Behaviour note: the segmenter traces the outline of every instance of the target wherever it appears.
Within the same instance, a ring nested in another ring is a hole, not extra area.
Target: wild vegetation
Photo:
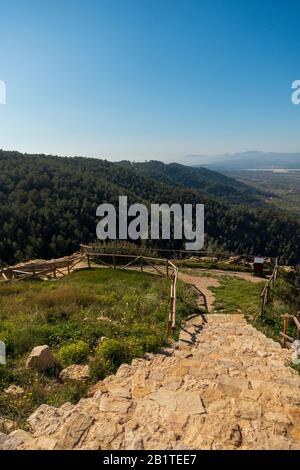
[[[99,204],[107,202],[117,205],[119,195],[128,195],[128,203],[142,202],[148,206],[152,203],[178,203],[205,203],[205,221],[206,241],[205,250],[254,255],[281,256],[284,263],[295,263],[300,261],[300,224],[294,217],[282,211],[267,207],[260,192],[214,172],[197,168],[190,169],[181,165],[166,165],[156,162],[134,165],[124,162],[118,164],[96,159],[80,158],[63,158],[41,155],[23,155],[16,152],[0,151],[0,263],[12,264],[19,261],[35,258],[54,258],[70,254],[78,249],[79,243],[95,241],[96,209]],[[163,240],[157,242],[154,248],[182,248],[182,240],[169,241]]]
[[[293,315],[298,315],[300,310],[300,273],[299,268],[295,271],[285,272],[281,270],[276,285],[271,293],[270,300],[263,315],[258,315],[258,310],[256,315],[251,316],[250,319],[257,328],[261,330],[267,335],[278,341],[280,332],[283,330],[283,320],[282,316],[286,313]],[[288,334],[292,337],[296,338],[296,328],[292,321],[290,323]]]
[[[95,269],[97,270],[76,272],[61,280],[47,282],[36,280],[0,285],[0,340],[5,341],[7,348],[7,366],[0,365],[0,402],[1,416],[17,420],[21,424],[38,405],[46,403],[58,406],[67,401],[75,402],[86,393],[88,386],[116,370],[121,363],[130,362],[133,357],[141,357],[147,352],[154,352],[167,343],[167,325],[170,282],[157,276],[130,271]],[[25,361],[34,346],[48,344],[59,361],[59,366],[42,374],[26,368]],[[91,378],[87,384],[68,384],[59,382],[58,377],[60,369],[75,363],[90,364]],[[177,328],[185,317],[196,310],[195,294],[189,287],[179,282],[177,292]],[[26,391],[22,397],[14,397],[4,394],[3,390],[12,384],[19,385]]]

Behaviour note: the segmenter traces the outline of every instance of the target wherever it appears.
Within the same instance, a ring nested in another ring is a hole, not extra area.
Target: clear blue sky
[[[188,154],[209,154],[252,150],[277,151],[300,151],[300,106],[291,105],[291,83],[300,77],[300,1],[291,0],[63,0],[12,0],[1,3],[0,16],[0,80],[7,82],[7,104],[0,106],[0,148],[34,152],[104,157],[116,160],[124,158],[139,160],[149,159],[178,160]]]

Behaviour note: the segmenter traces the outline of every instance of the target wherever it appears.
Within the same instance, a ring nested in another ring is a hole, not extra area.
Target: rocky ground
[[[188,321],[182,330],[179,343],[157,355],[149,355],[144,359],[135,359],[131,365],[123,364],[116,374],[98,383],[90,393],[90,398],[82,399],[76,406],[66,403],[57,409],[44,404],[29,417],[30,433],[18,430],[8,435],[0,434],[0,448],[5,449],[209,449],[300,449],[300,376],[285,365],[290,358],[290,351],[283,350],[279,344],[267,338],[246,322],[242,315],[229,315],[209,314],[202,318],[197,315]]]

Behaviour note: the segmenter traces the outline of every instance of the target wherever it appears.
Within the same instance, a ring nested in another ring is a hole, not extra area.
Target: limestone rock
[[[61,371],[59,375],[60,380],[65,383],[80,382],[85,382],[89,380],[90,378],[90,369],[88,365],[79,365],[75,364],[69,366]]]
[[[243,390],[248,390],[249,386],[249,381],[243,378],[235,377],[231,377],[224,375],[223,375],[218,378],[218,387],[221,391],[230,396],[236,397],[240,397],[239,396]]]
[[[104,394],[101,398],[99,410],[105,412],[118,413],[120,414],[127,413],[128,410],[131,404],[130,400],[123,398],[115,397]]]
[[[14,385],[10,385],[8,388],[4,389],[4,393],[7,395],[12,396],[10,397],[17,398],[23,396],[25,392],[25,391],[22,387],[12,384]]]
[[[8,435],[4,433],[0,432],[0,450],[2,450],[2,447],[5,442],[6,440],[7,442],[8,436]]]
[[[30,441],[31,446],[34,440],[28,433],[20,429],[19,429],[12,432],[7,436],[1,438],[1,434],[0,437],[0,449],[3,450],[15,450],[19,448],[25,443],[29,443]]]
[[[26,367],[28,368],[35,369],[42,372],[51,368],[58,364],[58,362],[47,345],[41,345],[43,346],[38,346],[33,349],[30,354],[26,362]]]
[[[0,418],[0,431],[2,431],[6,434],[8,434],[17,429],[18,426],[16,422],[9,419],[4,418]]]
[[[179,411],[183,413],[194,414],[201,414],[206,413],[203,403],[199,394],[194,392],[184,391],[179,391],[176,395],[176,411]]]
[[[72,411],[67,411],[65,412],[45,404],[39,407],[34,413],[30,415],[27,421],[30,426],[31,430],[35,436],[50,435],[56,432],[59,428],[63,421]]]
[[[60,438],[61,436],[60,444],[62,449],[73,449],[78,443],[82,437],[92,425],[94,422],[94,417],[84,413],[75,413],[62,427],[60,431]]]

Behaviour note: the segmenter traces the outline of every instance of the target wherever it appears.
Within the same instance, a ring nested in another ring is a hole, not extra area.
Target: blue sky
[[[300,77],[300,3],[295,0],[97,0],[42,0],[1,2],[0,52],[0,77],[7,85],[7,104],[0,106],[0,148],[65,155],[84,155],[118,160],[123,158],[135,160],[155,159],[179,161],[187,154],[210,154],[251,150],[300,152],[300,107],[291,103],[291,83]]]

